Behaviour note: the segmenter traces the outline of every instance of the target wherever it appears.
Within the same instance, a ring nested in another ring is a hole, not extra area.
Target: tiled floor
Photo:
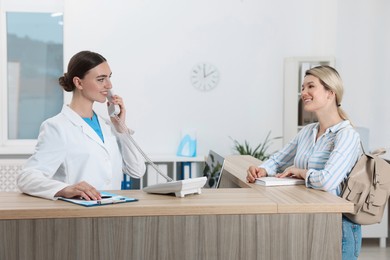
[[[362,242],[362,247],[360,255],[358,259],[361,260],[386,260],[390,259],[390,239],[387,239],[386,243],[388,247],[384,248],[380,248],[379,245],[379,239],[373,239],[364,238]]]

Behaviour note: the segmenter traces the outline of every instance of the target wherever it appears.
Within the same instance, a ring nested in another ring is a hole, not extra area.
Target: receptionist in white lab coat
[[[64,105],[60,113],[42,123],[35,152],[29,159],[17,179],[19,189],[23,192],[35,196],[51,199],[62,197],[70,198],[75,197],[82,197],[87,200],[96,200],[101,199],[100,190],[120,190],[124,172],[136,178],[142,177],[146,168],[144,160],[133,144],[129,141],[123,128],[114,118],[107,120],[97,115],[93,110],[93,103],[98,102],[102,103],[106,102],[108,93],[112,87],[110,79],[112,73],[106,59],[98,53],[87,51],[81,51],[73,56],[69,62],[67,72],[59,78],[60,85],[68,92],[74,92],[70,105]],[[119,118],[125,124],[126,110],[121,97],[114,95],[111,102],[120,106]]]

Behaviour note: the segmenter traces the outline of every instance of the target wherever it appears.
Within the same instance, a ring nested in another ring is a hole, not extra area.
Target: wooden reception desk
[[[246,170],[249,165],[260,163],[256,159],[246,156],[231,156],[226,159],[221,186],[229,188],[213,189],[203,189],[202,195],[190,195],[182,198],[166,195],[157,195],[147,194],[141,191],[114,191],[116,193],[139,199],[138,202],[88,208],[61,201],[52,201],[33,197],[18,193],[0,193],[0,259],[128,259],[222,259],[341,259],[341,212],[352,212],[352,204],[325,192],[308,189],[303,186],[263,187],[245,182]]]

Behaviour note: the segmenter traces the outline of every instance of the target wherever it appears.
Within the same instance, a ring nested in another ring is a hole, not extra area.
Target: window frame
[[[16,140],[12,139],[8,139],[8,84],[7,65],[8,61],[7,50],[7,33],[6,14],[9,12],[43,13],[54,13],[59,12],[64,13],[64,0],[42,0],[38,1],[34,0],[0,0],[0,57],[2,57],[0,60],[0,155],[9,155],[13,154],[17,155],[24,154],[32,154],[36,145],[37,141],[36,139],[22,139]],[[64,94],[64,99],[66,98]]]

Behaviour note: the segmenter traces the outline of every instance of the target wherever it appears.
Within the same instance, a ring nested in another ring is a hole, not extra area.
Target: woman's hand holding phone
[[[120,111],[120,109],[119,105],[115,104],[113,98],[113,94],[111,90],[109,90],[108,93],[107,97],[108,103],[108,113],[110,117],[115,117],[115,115],[119,115]]]
[[[128,130],[125,123],[126,110],[124,105],[123,100],[120,96],[116,95],[110,90],[109,89],[107,97],[108,103],[108,112],[110,116],[111,120],[111,121],[114,125],[117,131],[121,133],[128,131]]]

